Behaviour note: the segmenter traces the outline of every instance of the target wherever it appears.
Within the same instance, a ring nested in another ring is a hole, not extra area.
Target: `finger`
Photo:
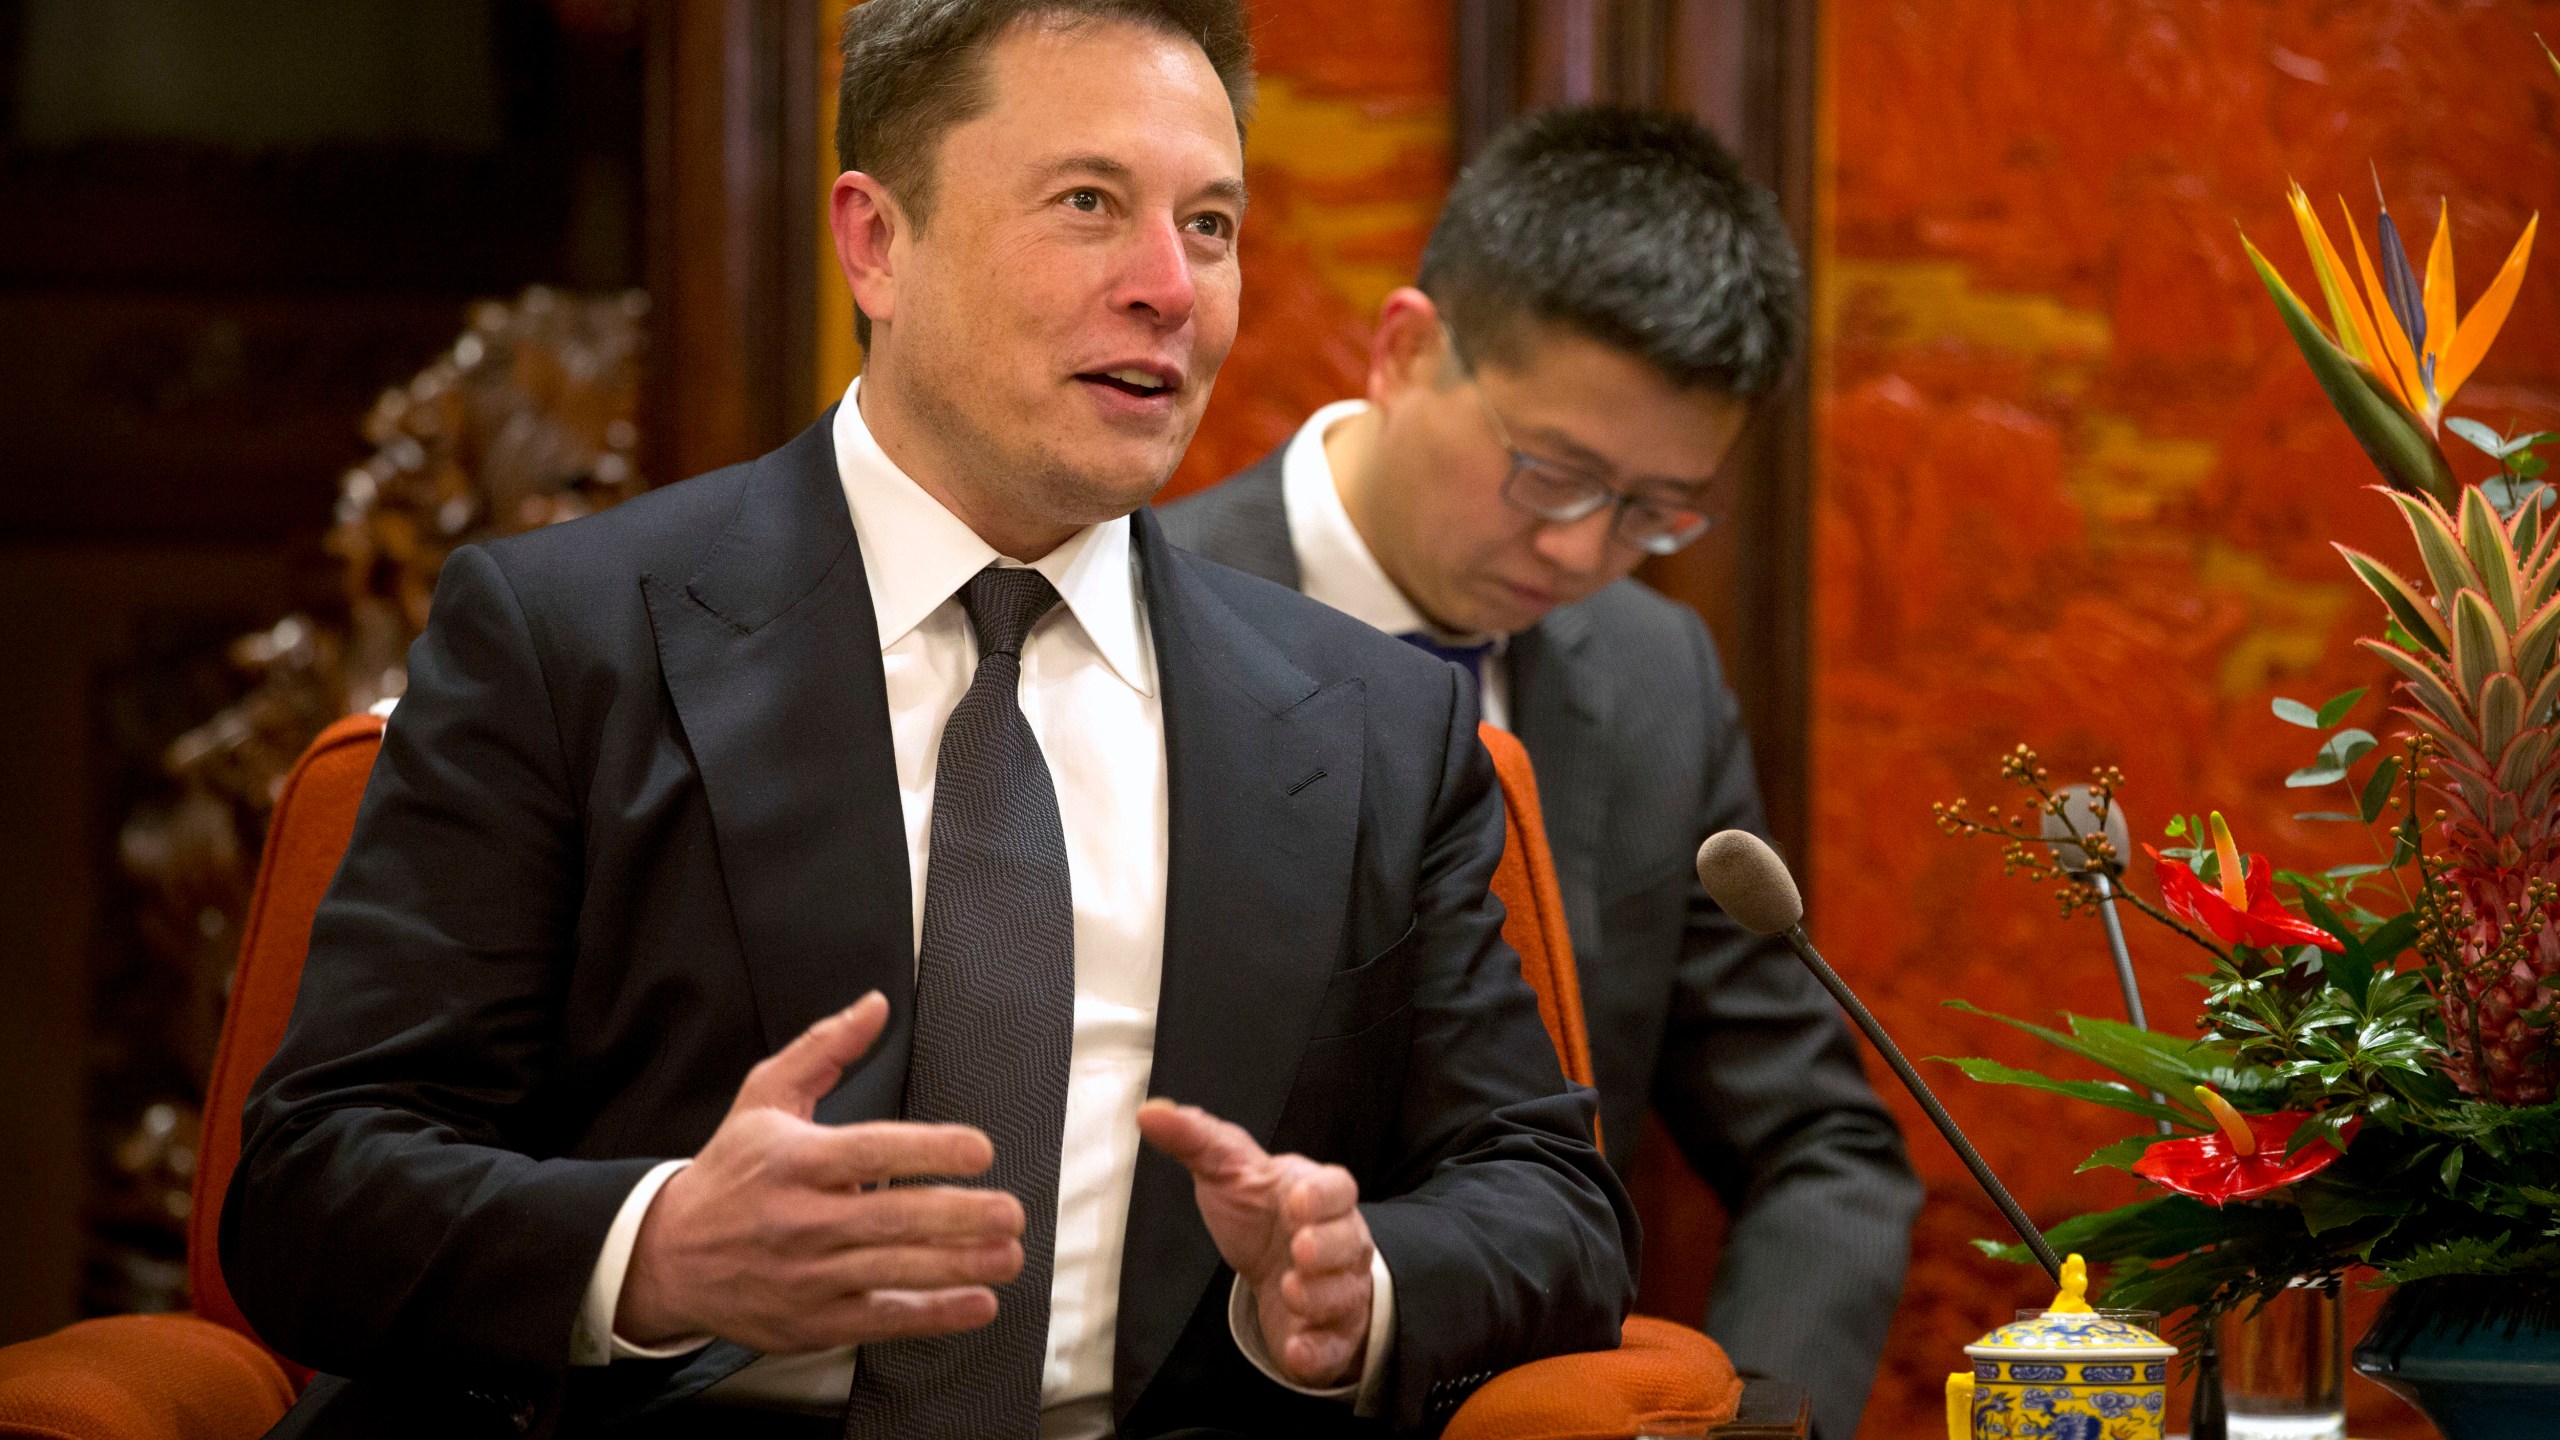
[[[1304,1384],[1322,1386],[1345,1381],[1353,1359],[1354,1341],[1352,1337],[1334,1332],[1301,1332],[1283,1343],[1280,1355],[1283,1366]]]
[[[1004,1191],[939,1186],[885,1188],[839,1199],[830,1237],[841,1247],[902,1244],[976,1244],[1018,1239],[1024,1230],[1024,1212],[1018,1199]]]
[[[1283,1194],[1282,1215],[1284,1222],[1294,1227],[1305,1227],[1324,1223],[1354,1212],[1358,1201],[1358,1184],[1347,1170],[1337,1166],[1312,1166],[1290,1182]]]
[[[730,1113],[756,1108],[780,1109],[803,1119],[810,1118],[818,1101],[836,1086],[844,1070],[867,1052],[885,1026],[889,1009],[886,997],[874,990],[847,1008],[815,1022],[783,1048],[751,1069],[741,1085]]]
[[[1158,1096],[1144,1103],[1138,1113],[1138,1124],[1143,1137],[1178,1161],[1197,1178],[1211,1180],[1231,1179],[1270,1157],[1248,1131],[1195,1106],[1180,1105]]]
[[[790,1175],[812,1184],[840,1188],[876,1184],[887,1180],[935,1176],[966,1177],[983,1173],[993,1164],[993,1144],[981,1130],[963,1125],[877,1121],[825,1127],[806,1134],[795,1148]]]
[[[840,1251],[826,1262],[819,1273],[841,1294],[881,1291],[928,1291],[956,1287],[1002,1285],[1019,1276],[1025,1259],[1019,1242],[1008,1240],[964,1246],[916,1245],[863,1246]]]
[[[993,1290],[982,1285],[920,1291],[878,1290],[855,1295],[789,1326],[794,1343],[786,1350],[774,1346],[775,1353],[802,1353],[876,1341],[955,1333],[979,1328],[994,1320],[998,1306]]]
[[[1299,1229],[1291,1239],[1290,1257],[1294,1271],[1311,1276],[1369,1268],[1372,1251],[1372,1241],[1363,1222],[1355,1215]]]
[[[1346,1272],[1310,1277],[1295,1271],[1283,1276],[1280,1287],[1281,1302],[1302,1325],[1317,1328],[1343,1326],[1366,1314],[1372,1298],[1372,1287],[1365,1273]]]

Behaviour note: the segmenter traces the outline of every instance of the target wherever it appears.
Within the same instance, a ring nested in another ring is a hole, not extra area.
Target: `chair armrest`
[[[1618,1350],[1556,1356],[1505,1372],[1476,1391],[1456,1413],[1444,1433],[1444,1440],[1624,1440],[1643,1433],[1699,1435],[1735,1416],[1743,1386],[1720,1347],[1698,1331],[1656,1318],[1637,1316],[1626,1320]]]
[[[278,1422],[294,1402],[295,1391],[275,1361],[253,1340],[194,1315],[127,1315],[81,1322],[44,1337],[0,1348],[0,1437],[46,1440],[255,1440]]]

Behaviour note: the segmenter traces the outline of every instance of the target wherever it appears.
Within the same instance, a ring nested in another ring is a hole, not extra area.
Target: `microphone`
[[[1702,884],[1718,905],[1744,927],[1758,934],[1782,934],[1806,966],[1862,1030],[2058,1287],[2061,1283],[2061,1261],[2009,1191],[1995,1175],[1888,1033],[1809,941],[1802,928],[1803,903],[1786,865],[1764,841],[1747,831],[1725,830],[1708,837],[1698,852],[1696,867]]]
[[[2091,790],[2085,786],[2071,786],[2057,793],[2066,800],[2065,813],[2045,813],[2041,831],[2057,863],[2080,883],[2094,888],[2099,898],[2098,906],[2131,1024],[2138,1029],[2149,1028],[2116,906],[2116,878],[2123,873],[2130,852],[2129,823],[2121,806],[2110,800],[2102,818],[2097,811]],[[2101,833],[2113,853],[2105,857],[2094,856],[2072,838]]]
[[[2097,891],[2098,909],[2130,1022],[2135,1029],[2149,1029],[2116,903],[2117,883],[2127,864],[2130,851],[2129,822],[2120,804],[2110,797],[2103,816],[2099,815],[2091,789],[2076,784],[2057,793],[2065,800],[2064,812],[2046,812],[2040,829],[2057,864],[2073,874],[2074,880]],[[2098,857],[2073,840],[2075,836],[2102,835],[2111,853]],[[2159,1134],[2174,1133],[2166,1120],[2156,1122]],[[2165,1102],[2163,1096],[2154,1090],[2152,1099]]]

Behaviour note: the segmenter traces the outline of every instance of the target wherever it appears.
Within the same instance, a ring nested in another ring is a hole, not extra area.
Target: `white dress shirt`
[[[1131,1187],[1140,1144],[1135,1115],[1149,1084],[1161,972],[1169,837],[1164,733],[1154,657],[1128,518],[1084,529],[1035,564],[1065,602],[1031,630],[1022,649],[1019,702],[1053,777],[1068,855],[1075,935],[1074,1031],[1060,1170],[1048,1342],[1042,1389],[1044,1440],[1082,1440],[1109,1435],[1117,1310]],[[832,438],[878,625],[895,761],[908,844],[914,932],[921,935],[934,779],[943,726],[975,675],[976,641],[956,592],[988,564],[1014,566],[907,476],[881,450],[858,411],[858,379],[836,411]],[[684,1354],[706,1340],[644,1350],[613,1334],[613,1315],[642,1217],[663,1183],[689,1161],[661,1164],[633,1189],[610,1229],[573,1332],[572,1364]],[[852,1349],[760,1359],[705,1392],[705,1400],[833,1412],[845,1405],[856,1356]],[[1358,1383],[1314,1392],[1285,1380],[1270,1360],[1241,1279],[1230,1298],[1231,1328],[1241,1351],[1266,1374],[1290,1388],[1375,1407],[1394,1321],[1391,1282],[1378,1260],[1370,1342]]]
[[[1321,408],[1300,427],[1282,455],[1283,504],[1303,594],[1394,636],[1421,630],[1447,646],[1492,645],[1480,674],[1480,717],[1498,728],[1508,729],[1507,636],[1454,634],[1425,618],[1386,573],[1347,512],[1323,443],[1331,427],[1368,410],[1367,401],[1347,399]]]

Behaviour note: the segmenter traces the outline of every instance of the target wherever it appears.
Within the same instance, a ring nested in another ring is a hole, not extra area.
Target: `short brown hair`
[[[848,12],[842,35],[843,62],[836,139],[839,166],[870,174],[892,193],[919,226],[925,225],[934,197],[933,151],[945,131],[983,112],[988,103],[981,52],[1005,29],[1024,18],[1129,22],[1193,42],[1202,50],[1227,92],[1241,131],[1253,102],[1252,44],[1242,0],[869,0]]]

